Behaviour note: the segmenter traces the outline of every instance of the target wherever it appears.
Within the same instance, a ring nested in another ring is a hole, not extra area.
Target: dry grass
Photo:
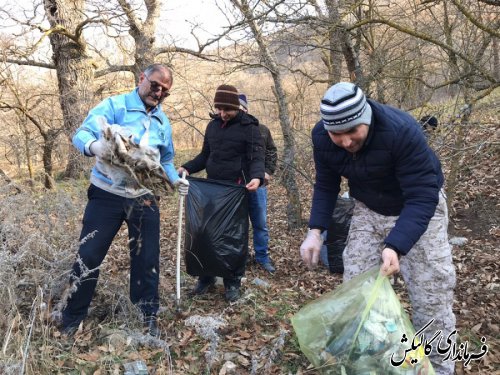
[[[162,230],[161,234],[160,317],[161,338],[156,340],[144,335],[138,309],[130,304],[128,296],[128,279],[129,265],[126,227],[120,230],[101,268],[102,272],[89,315],[73,340],[61,337],[55,326],[67,286],[69,271],[75,257],[88,184],[88,180],[59,182],[55,190],[47,191],[36,185],[28,186],[16,181],[0,183],[0,297],[1,331],[0,373],[5,374],[82,374],[121,374],[125,363],[140,359],[146,362],[151,374],[215,374],[235,366],[238,374],[283,374],[316,373],[299,350],[289,319],[301,306],[339,285],[341,278],[322,269],[316,272],[306,271],[299,260],[298,249],[307,226],[289,233],[286,228],[286,194],[278,182],[282,171],[278,170],[274,180],[269,187],[269,223],[271,235],[271,256],[279,271],[271,277],[251,262],[247,268],[241,301],[228,307],[219,288],[216,294],[194,299],[185,297],[195,280],[184,274],[182,286],[182,315],[175,315],[175,256],[178,206],[177,195],[171,195],[161,199]],[[474,344],[484,335],[490,348],[488,356],[468,369],[459,368],[459,374],[490,374],[498,367],[498,303],[495,298],[499,283],[497,250],[500,237],[498,217],[498,128],[486,119],[476,118],[467,131],[467,147],[459,161],[460,177],[454,202],[450,202],[453,233],[470,239],[465,245],[454,249],[457,278],[455,310],[460,335]],[[309,215],[312,168],[307,136],[301,141],[297,166],[302,173],[298,175],[304,219]],[[432,142],[440,142],[439,152],[447,173],[453,167],[450,156],[460,150],[453,149],[456,126],[448,123]],[[205,337],[186,321],[195,316],[215,316],[227,322],[227,326],[215,328],[211,337]],[[198,149],[179,154],[176,165],[194,156]],[[266,281],[270,287],[260,288],[250,281],[256,278]],[[405,307],[407,303],[404,292],[397,290]]]

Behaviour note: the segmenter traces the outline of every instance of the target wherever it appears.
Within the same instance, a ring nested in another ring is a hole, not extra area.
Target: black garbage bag
[[[348,198],[339,196],[328,228],[326,242],[328,258],[328,266],[331,273],[343,273],[344,270],[342,254],[347,243],[347,239],[354,208],[354,199],[350,197]]]
[[[249,228],[247,191],[244,186],[215,180],[188,177],[190,184],[189,193],[186,199],[185,261],[187,273],[193,276],[215,276],[233,278],[244,274],[246,259],[248,252],[248,240]]]

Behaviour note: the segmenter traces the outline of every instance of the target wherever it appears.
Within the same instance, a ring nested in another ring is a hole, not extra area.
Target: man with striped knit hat
[[[444,179],[439,159],[429,147],[420,125],[411,115],[400,110],[366,98],[362,90],[352,83],[342,82],[334,85],[326,91],[320,105],[321,118],[312,131],[313,148],[316,174],[308,234],[300,248],[301,256],[307,267],[314,268],[318,262],[322,241],[321,232],[327,229],[338,196],[342,176],[348,180],[350,194],[355,200],[355,206],[346,247],[343,254],[344,282],[379,264],[382,272],[388,276],[401,271],[409,293],[414,327],[417,332],[433,319],[425,334],[430,338],[440,330],[445,339],[455,330],[455,317],[452,310],[455,274],[447,232],[448,214],[445,195],[443,188]],[[454,362],[450,360],[444,361],[434,347],[429,356],[437,375],[454,374]]]

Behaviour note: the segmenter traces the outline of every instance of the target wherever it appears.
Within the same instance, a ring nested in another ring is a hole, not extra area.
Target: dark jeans
[[[253,242],[255,254],[255,260],[259,263],[263,264],[269,262],[268,248],[269,238],[269,233],[267,225],[267,188],[264,186],[259,188],[254,192],[249,193],[249,214],[253,230]]]
[[[137,304],[145,316],[156,315],[159,305],[159,296],[158,289],[159,281],[160,223],[159,210],[153,195],[146,195],[136,198],[125,198],[105,191],[91,184],[88,190],[88,202],[83,219],[83,226],[80,238],[81,242],[88,234],[95,233],[81,243],[78,254],[79,258],[73,265],[70,282],[75,283],[77,290],[71,295],[63,312],[63,327],[77,326],[86,316],[96,287],[99,274],[99,267],[104,259],[115,236],[124,221],[127,223],[129,235],[130,261],[130,298],[133,304]],[[85,267],[79,266],[81,261]]]

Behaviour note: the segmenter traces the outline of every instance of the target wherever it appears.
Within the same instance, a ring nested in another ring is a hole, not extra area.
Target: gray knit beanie
[[[351,83],[345,82],[340,82],[330,87],[325,93],[320,105],[320,111],[324,126],[327,131],[337,131],[349,129],[361,124],[371,125],[372,110],[370,106],[367,102],[363,91],[357,86]]]

